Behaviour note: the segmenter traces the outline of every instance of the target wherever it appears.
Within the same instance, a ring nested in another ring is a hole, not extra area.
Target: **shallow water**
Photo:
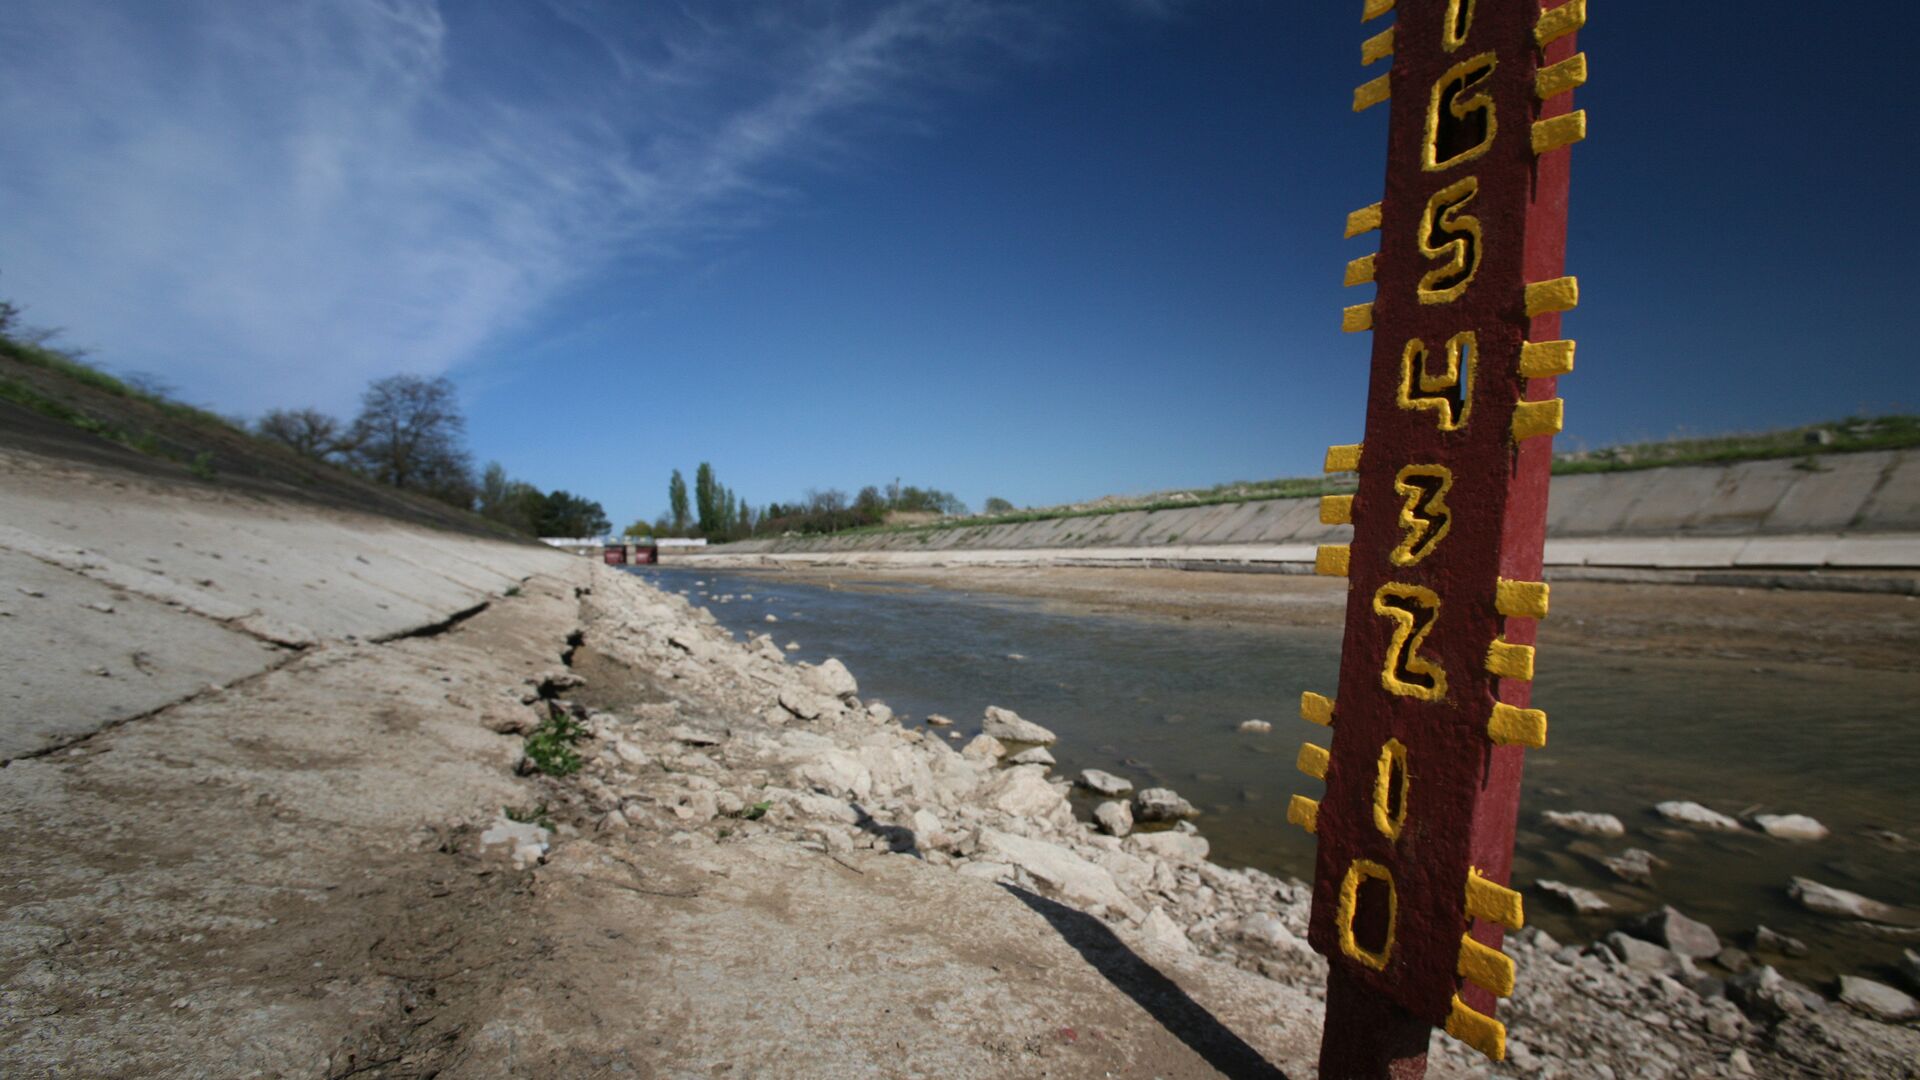
[[[1668,901],[1740,946],[1758,923],[1802,938],[1813,950],[1804,961],[1763,958],[1815,983],[1849,972],[1890,980],[1902,945],[1800,910],[1785,894],[1791,876],[1806,876],[1890,903],[1920,907],[1920,847],[1885,841],[1876,829],[1920,840],[1919,675],[1658,658],[1558,648],[1541,650],[1534,702],[1552,716],[1551,744],[1528,757],[1514,880],[1527,892],[1529,921],[1566,941],[1602,936],[1625,915]],[[841,658],[859,678],[863,698],[884,700],[911,726],[935,712],[952,717],[963,740],[976,732],[985,705],[1003,705],[1056,731],[1059,773],[1102,767],[1144,786],[1173,786],[1206,812],[1200,823],[1218,861],[1303,878],[1312,872],[1313,839],[1284,820],[1291,793],[1319,797],[1319,783],[1294,771],[1298,744],[1327,734],[1295,716],[1299,691],[1334,686],[1339,638],[1334,630],[1218,627],[1170,619],[1084,613],[1056,603],[914,587],[827,586],[750,575],[655,567],[633,571],[710,609],[727,629],[801,643],[795,659]],[[1833,830],[1831,839],[1808,844],[1669,828],[1650,808],[1665,799],[1692,799],[1719,810],[1811,814]],[[1544,827],[1541,810],[1614,812],[1630,829],[1622,840],[1586,841]],[[1638,846],[1668,860],[1652,891],[1616,881],[1590,857]],[[1582,918],[1531,884],[1549,877],[1601,891],[1618,911]],[[1235,725],[1252,717],[1273,722],[1270,735],[1241,734]]]

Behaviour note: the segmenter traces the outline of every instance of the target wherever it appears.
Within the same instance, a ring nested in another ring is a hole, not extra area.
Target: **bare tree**
[[[445,377],[428,379],[412,375],[396,375],[373,382],[363,394],[362,410],[352,426],[353,456],[375,479],[396,487],[425,492],[458,505],[470,505],[474,494],[471,459],[463,444],[465,420],[458,407],[454,385]]]
[[[351,440],[343,424],[336,418],[312,408],[294,410],[274,409],[265,414],[255,425],[258,434],[284,444],[302,455],[319,460],[336,461],[351,451]]]

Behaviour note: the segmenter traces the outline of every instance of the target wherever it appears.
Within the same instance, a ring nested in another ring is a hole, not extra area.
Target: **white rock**
[[[1547,824],[1565,831],[1583,835],[1612,838],[1623,836],[1626,830],[1620,819],[1610,814],[1587,812],[1564,812],[1546,811],[1541,816]]]
[[[1886,1022],[1898,1022],[1920,1015],[1920,1002],[1898,989],[1864,978],[1843,974],[1839,979],[1839,997],[1841,1001],[1870,1016]]]
[[[1808,816],[1799,814],[1779,815],[1763,815],[1755,815],[1753,820],[1767,835],[1777,838],[1799,841],[1817,841],[1827,838],[1831,831],[1817,820]]]
[[[623,762],[636,767],[643,767],[650,764],[650,758],[642,751],[640,747],[624,739],[614,741],[614,748],[617,755]]]
[[[1669,866],[1666,861],[1641,848],[1629,848],[1619,854],[1602,858],[1602,864],[1622,880],[1648,885],[1652,884],[1654,869]]]
[[[1849,891],[1826,885],[1806,878],[1794,877],[1788,891],[1790,896],[1808,910],[1824,915],[1872,920],[1885,922],[1898,920],[1899,912],[1896,908]]]
[[[1267,721],[1256,719],[1251,719],[1241,722],[1238,726],[1239,732],[1252,733],[1269,733],[1272,729],[1272,724]]]
[[[764,617],[764,621],[768,623],[777,623],[779,620],[777,616],[771,613],[767,613]]]
[[[846,699],[858,694],[857,682],[842,662],[836,658],[830,658],[815,667],[804,669],[803,677],[812,688],[826,696]]]
[[[931,726],[940,727],[945,727],[953,725],[952,719],[940,714],[929,714],[926,718],[926,723]]]
[[[702,731],[683,725],[677,725],[669,730],[667,734],[676,741],[693,746],[709,746],[718,745],[722,740],[721,736],[708,732]]]
[[[1572,906],[1579,914],[1592,914],[1609,910],[1611,905],[1597,894],[1584,888],[1553,880],[1539,880],[1535,883],[1541,890],[1560,897]]]
[[[1149,788],[1137,793],[1132,801],[1135,819],[1144,822],[1160,822],[1181,820],[1199,816],[1199,810],[1171,789],[1165,788]]]
[[[1005,741],[1041,744],[1051,744],[1057,741],[1057,735],[1040,725],[1024,719],[1013,711],[989,705],[986,709],[982,727],[983,733]]]
[[[1006,748],[999,740],[988,734],[981,734],[965,744],[961,750],[961,756],[970,761],[985,765],[993,764],[1006,754]]]
[[[1254,944],[1279,951],[1297,952],[1307,948],[1278,915],[1266,912],[1260,912],[1241,918],[1235,926],[1237,936]]]
[[[1690,801],[1666,801],[1656,805],[1655,810],[1669,820],[1688,825],[1715,831],[1736,832],[1744,831],[1743,826],[1733,818]]]
[[[1204,862],[1210,851],[1210,842],[1199,836],[1170,830],[1150,833],[1133,833],[1127,840],[1127,846],[1134,851],[1148,853],[1176,863],[1193,863]]]
[[[870,772],[857,758],[845,751],[835,749],[821,752],[799,766],[795,773],[799,779],[830,794],[848,796],[858,800],[865,800],[872,791],[872,777]]]
[[[800,650],[801,646],[797,641],[789,641],[784,648],[786,652],[796,652]]]
[[[1099,794],[1110,796],[1120,796],[1132,792],[1133,786],[1131,782],[1115,775],[1098,769],[1088,769],[1081,771],[1078,784]]]
[[[778,701],[780,705],[795,716],[803,720],[812,720],[818,718],[823,710],[823,704],[817,696],[807,691],[792,686],[781,690],[778,696]]]
[[[915,834],[917,846],[926,849],[944,846],[947,841],[946,831],[939,817],[926,808],[919,808],[914,811],[910,819],[910,826]]]
[[[956,872],[962,876],[997,882],[1009,878],[1013,871],[1013,867],[1007,863],[984,860],[973,860],[961,865]]]
[[[1056,764],[1055,758],[1043,747],[1035,746],[1014,755],[1008,759],[1010,763],[1049,766]]]
[[[881,702],[875,701],[867,704],[866,711],[870,719],[875,723],[882,724],[890,723],[894,718],[893,709]]]
[[[1121,891],[1108,871],[1059,845],[982,828],[978,850],[984,858],[1021,867],[1045,889],[1062,899],[1084,907],[1099,904],[1130,919],[1140,919],[1139,910]]]
[[[1115,800],[1101,802],[1094,812],[1094,818],[1100,830],[1114,837],[1125,837],[1132,831],[1133,819],[1130,807],[1126,802]]]
[[[478,839],[482,853],[492,847],[505,845],[516,869],[526,869],[546,854],[550,847],[550,834],[538,824],[527,822],[515,822],[500,814]]]
[[[1065,801],[1059,791],[1046,781],[1043,767],[1015,767],[1000,772],[981,789],[979,798],[991,806],[1018,817],[1039,818],[1046,816]]]
[[[1149,913],[1141,925],[1139,932],[1142,939],[1149,947],[1178,952],[1191,952],[1191,944],[1185,931],[1160,908],[1156,906]]]

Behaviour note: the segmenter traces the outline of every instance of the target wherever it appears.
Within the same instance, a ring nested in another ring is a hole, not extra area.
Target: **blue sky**
[[[1315,471],[1325,444],[1359,439],[1367,342],[1338,332],[1341,270],[1363,242],[1341,239],[1344,213],[1380,197],[1385,109],[1355,117],[1360,2],[919,0],[702,4],[389,0],[277,3],[15,0],[0,35],[0,290],[110,368],[158,373],[186,398],[233,414],[309,404],[348,414],[367,379],[399,370],[450,375],[461,388],[475,452],[538,484],[600,499],[618,524],[663,509],[668,469],[711,460],[722,480],[755,503],[894,479],[1028,504]],[[1729,431],[1920,406],[1920,380],[1902,316],[1916,293],[1915,125],[1899,62],[1871,46],[1912,37],[1917,16],[1896,6],[1864,18],[1819,16],[1783,2],[1718,5],[1596,3],[1588,30],[1590,139],[1575,149],[1569,264],[1584,298],[1566,328],[1582,344],[1563,444]]]

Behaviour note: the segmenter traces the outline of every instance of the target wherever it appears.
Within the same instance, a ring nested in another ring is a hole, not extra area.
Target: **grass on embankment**
[[[389,487],[326,462],[313,460],[213,413],[142,388],[100,370],[62,350],[0,332],[0,441],[44,453],[100,461],[171,480],[210,482],[234,492],[301,499],[333,508],[356,510],[470,534],[527,542],[532,540],[488,519],[417,493]],[[47,419],[49,425],[15,425],[15,409]]]
[[[1557,475],[1627,471],[1693,465],[1723,465],[1760,460],[1801,459],[1800,467],[1818,470],[1817,455],[1920,447],[1920,415],[1890,415],[1837,421],[1757,433],[1663,440],[1557,454],[1551,471]],[[842,537],[910,533],[932,535],[938,531],[1065,519],[1347,493],[1355,490],[1351,480],[1297,477],[1216,485],[1210,488],[1157,493],[1134,500],[1112,499],[1095,504],[1031,509],[909,525],[884,525],[845,530],[831,535]]]

